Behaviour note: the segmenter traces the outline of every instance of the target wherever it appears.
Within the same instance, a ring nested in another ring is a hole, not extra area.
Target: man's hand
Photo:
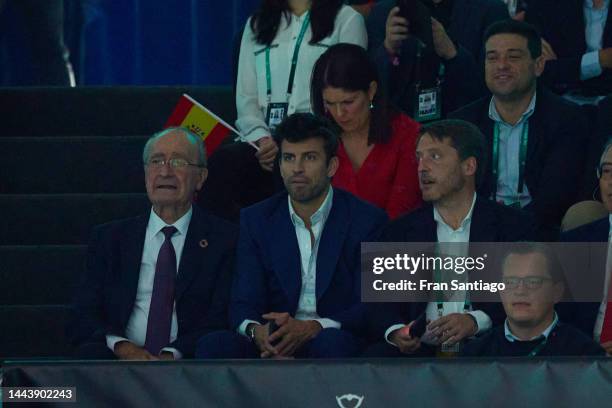
[[[599,51],[599,60],[600,64],[603,69],[612,69],[612,47],[608,47],[610,48],[606,48]]]
[[[442,24],[434,18],[431,18],[432,24],[432,30],[434,47],[437,55],[445,60],[449,60],[453,58],[457,55],[457,50],[454,44],[446,32]]]
[[[159,356],[160,361],[161,360],[170,361],[175,360],[174,355],[172,352],[166,351],[162,351]]]
[[[284,357],[291,357],[304,343],[313,338],[322,330],[322,326],[318,322],[313,320],[303,321],[294,319],[287,313],[267,313],[261,317],[274,322],[280,327],[267,339],[272,343],[279,340],[281,341],[273,347],[278,351],[278,355]],[[268,357],[263,355],[261,357]]]
[[[254,341],[257,347],[260,351],[260,357],[267,358],[278,355],[276,348],[270,343],[269,338],[269,324],[264,325],[256,324],[254,331]]]
[[[603,347],[606,352],[607,356],[612,356],[612,341],[608,341],[608,342],[601,343],[602,349]]]
[[[257,142],[257,146],[261,149],[254,154],[258,160],[261,167],[265,170],[270,172],[273,170],[274,164],[278,150],[277,144],[270,136],[259,139]]]
[[[542,58],[543,56],[545,62],[551,60],[556,60],[557,56],[552,47],[546,40],[542,38],[541,40],[542,48]]]
[[[525,21],[526,14],[525,10],[522,10],[511,17],[513,20],[523,22]]]
[[[403,17],[399,16],[400,10],[398,6],[392,8],[387,18],[386,23],[384,46],[388,53],[392,55],[396,55],[399,54],[401,47],[401,43],[409,37],[409,25],[408,20]]]
[[[412,354],[416,352],[420,347],[421,343],[420,338],[416,337],[411,337],[407,332],[406,327],[410,327],[414,322],[411,322],[408,326],[404,326],[404,328],[398,329],[394,331],[389,335],[389,339],[393,344],[397,346],[400,351],[404,354]]]
[[[453,313],[443,316],[429,324],[427,329],[438,338],[438,344],[446,343],[452,345],[468,337],[475,335],[478,329],[477,325],[473,317],[468,314],[458,313]]]
[[[116,343],[114,347],[114,352],[117,357],[121,360],[159,360],[159,358],[150,354],[147,350],[132,343],[128,341],[121,341]]]

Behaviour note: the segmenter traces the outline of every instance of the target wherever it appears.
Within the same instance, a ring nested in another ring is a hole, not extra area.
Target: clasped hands
[[[278,328],[273,333],[269,334],[269,329],[270,323],[263,325],[257,325],[255,329],[254,341],[260,352],[260,358],[276,358],[281,359],[292,358],[295,353],[304,343],[313,338],[322,330],[322,326],[316,320],[306,320],[304,321],[295,319],[285,312],[282,313],[273,312],[262,315],[262,317],[270,322],[274,321]]]

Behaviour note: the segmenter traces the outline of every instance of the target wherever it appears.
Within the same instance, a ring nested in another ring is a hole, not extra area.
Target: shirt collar
[[[555,311],[553,321],[541,334],[534,337],[530,339],[530,341],[535,340],[543,336],[547,340],[551,332],[558,322],[558,317]],[[504,331],[505,337],[509,342],[520,341],[524,341],[517,337],[511,332],[508,324],[508,320],[506,318],[504,325]]]
[[[327,195],[325,199],[317,211],[310,216],[311,225],[315,225],[322,221],[324,224],[328,217],[331,210],[333,199],[333,188],[329,185]],[[303,226],[304,222],[295,211],[292,204],[290,196],[288,196],[288,201],[290,216],[292,222],[294,226],[298,225]]]
[[[611,213],[608,218],[609,220],[609,226],[610,224],[609,231],[609,241],[612,234],[612,213]]]
[[[513,126],[505,122],[501,117],[496,108],[494,101],[494,97],[492,97],[490,101],[489,106],[488,114],[490,119],[496,122],[501,122],[509,126],[513,127]],[[531,100],[526,110],[522,115],[520,120],[514,126],[516,126],[522,123],[528,119],[533,113],[535,109],[536,99],[537,92],[534,93]]]
[[[469,211],[465,217],[462,221],[459,227],[456,231],[462,231],[471,221],[472,216],[477,194],[478,193],[474,192],[472,203]],[[441,223],[447,226],[448,228],[452,229],[444,220],[442,216],[439,213],[435,205],[433,207],[433,213],[434,219],[437,223]]]
[[[153,236],[160,232],[162,228],[169,225],[157,215],[153,209],[151,209],[150,216],[148,224],[147,229],[152,232],[151,236]],[[189,224],[192,217],[193,210],[191,206],[188,211],[180,218],[174,223],[170,225],[174,226],[177,230],[177,234],[186,235]]]
[[[584,6],[587,8],[593,8],[593,1],[591,0],[585,0],[584,2]],[[604,10],[609,7],[609,0],[604,0],[604,5],[602,9],[599,10]]]

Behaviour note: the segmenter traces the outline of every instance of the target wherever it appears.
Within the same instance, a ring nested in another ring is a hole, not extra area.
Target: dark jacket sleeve
[[[94,228],[89,242],[86,260],[85,270],[78,284],[72,307],[71,316],[67,328],[67,336],[72,346],[90,342],[104,342],[106,334],[113,332],[122,336],[118,329],[113,330],[104,311],[105,296],[104,298],[106,274],[109,270],[109,260],[110,248],[109,231],[102,226]]]

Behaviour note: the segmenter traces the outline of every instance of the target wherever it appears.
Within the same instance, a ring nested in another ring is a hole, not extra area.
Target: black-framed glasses
[[[198,164],[189,162],[188,160],[181,158],[161,159],[163,158],[154,158],[149,160],[146,164],[146,166],[156,169],[159,169],[163,167],[167,164],[174,169],[181,169],[185,168],[189,166],[198,167],[203,167]]]
[[[543,277],[530,276],[521,278],[517,277],[504,277],[503,280],[506,289],[517,289],[522,282],[524,288],[533,290],[541,288],[544,282],[551,281],[553,280],[551,278]]]

